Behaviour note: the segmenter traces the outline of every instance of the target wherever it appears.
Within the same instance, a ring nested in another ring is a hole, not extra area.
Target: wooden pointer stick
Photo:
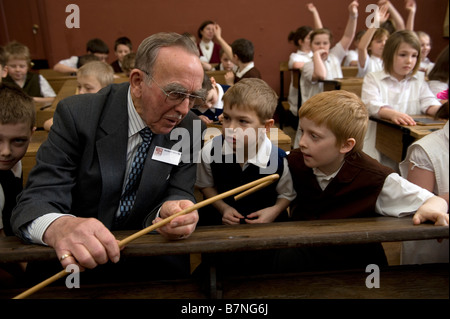
[[[193,211],[208,205],[214,202],[241,192],[246,191],[234,198],[237,200],[269,185],[279,178],[279,174],[273,174],[241,186],[231,190],[207,199],[162,220],[135,233],[120,241],[118,244],[120,248],[126,245],[132,241],[154,230],[167,224],[175,218]],[[63,270],[13,298],[14,299],[22,299],[27,297],[68,274],[64,268]]]

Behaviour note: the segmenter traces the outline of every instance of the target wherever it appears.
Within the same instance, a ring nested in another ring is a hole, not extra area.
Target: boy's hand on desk
[[[418,209],[416,213],[413,217],[413,223],[417,225],[424,222],[429,221],[433,222],[437,226],[449,226],[449,220],[448,207],[447,203],[444,199],[437,196],[434,196],[429,199]]]
[[[265,223],[270,223],[274,221],[280,212],[272,207],[268,207],[268,208],[263,209],[253,213],[247,215],[246,221],[248,224]]]
[[[85,268],[93,268],[100,264],[104,264],[110,260],[114,262],[118,262],[120,257],[120,251],[118,242],[112,234],[99,220],[92,218],[84,218],[68,216],[63,216],[52,222],[45,232],[43,238],[44,242],[55,249],[57,255],[61,263],[64,268],[71,264],[78,264],[82,270]]]
[[[230,206],[227,206],[222,212],[222,220],[223,224],[228,225],[240,224],[240,220],[244,218],[237,210]]]

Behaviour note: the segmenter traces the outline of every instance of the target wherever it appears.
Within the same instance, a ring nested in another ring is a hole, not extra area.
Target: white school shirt
[[[410,163],[413,164],[413,170],[417,167],[423,169],[433,172],[435,176],[435,187],[433,192],[438,195],[442,195],[449,192],[449,124],[448,120],[443,129],[434,132],[422,138],[411,145],[408,150],[405,160],[400,163],[400,171],[404,179],[408,177]],[[407,241],[402,242],[401,255],[401,264],[447,263],[449,262],[449,240],[445,239],[440,242],[433,240]]]
[[[430,89],[424,78],[423,72],[418,72],[412,76],[408,76],[404,79],[400,81],[393,77],[383,71],[369,73],[365,76],[363,81],[361,99],[366,105],[371,116],[377,116],[381,107],[386,106],[403,113],[412,115],[417,114],[425,114],[428,108],[433,105],[440,105],[440,103]]]
[[[197,167],[197,173],[196,186],[200,188],[211,187],[215,187],[215,186],[210,163],[212,162],[211,153],[213,144],[211,138],[204,146],[201,152],[201,160]],[[286,157],[283,161],[284,168],[283,173],[278,182],[276,189],[279,198],[284,198],[290,201],[296,198],[296,193],[293,187],[292,179]],[[256,155],[247,161],[242,168],[243,171],[251,164],[252,164],[261,168],[266,168],[270,158],[270,155],[273,145],[269,138],[266,135],[264,139],[260,144]],[[224,141],[222,149],[222,154],[229,155],[233,153],[232,147],[228,147],[227,141]]]
[[[291,73],[291,78],[289,90],[288,101],[290,106],[290,110],[293,115],[297,117],[298,115],[298,89],[294,88],[293,81],[293,76]],[[297,62],[302,62],[306,63],[311,61],[313,55],[312,50],[308,53],[298,50],[297,52],[291,53],[288,63],[288,68],[291,69],[293,68],[293,64]]]
[[[426,70],[425,73],[428,74],[429,74],[433,67],[434,67],[435,63],[431,62],[427,56],[423,61],[420,62],[420,68],[422,68]]]
[[[129,120],[128,127],[127,163],[125,176],[128,176],[132,165],[132,161],[142,139],[139,133],[146,125],[135,110],[134,105],[131,98],[130,89],[128,89],[127,107]],[[69,214],[64,214],[57,212],[50,213],[37,218],[26,226],[26,229],[22,229],[25,238],[27,238],[30,242],[38,244],[47,245],[43,242],[42,238],[46,230],[51,223],[58,218],[64,216],[76,216]],[[122,188],[124,189],[126,185],[127,179],[125,178]],[[120,214],[120,207],[119,207],[115,215]]]
[[[2,214],[5,203],[6,198],[5,200],[4,191],[2,186],[0,183],[0,229],[3,229],[4,226],[2,220]],[[20,159],[11,169],[11,170],[13,174],[16,178],[20,178],[22,174],[22,164]]]
[[[236,77],[240,78],[251,69],[254,68],[254,62],[252,61],[253,62],[249,62],[244,69],[240,70],[239,69],[236,73]]]
[[[314,71],[314,62],[310,61],[304,65],[300,82],[301,88],[302,99],[302,103],[304,103],[311,97],[319,93],[323,92],[323,83],[317,81],[313,82],[312,78]],[[341,66],[341,61],[346,57],[347,52],[342,46],[340,42],[330,50],[327,60],[324,62],[326,69],[326,76],[325,80],[332,80],[336,78],[342,78],[343,76]]]
[[[200,42],[199,46],[201,50],[203,55],[206,59],[206,62],[209,62],[211,59],[213,51],[214,43],[215,42],[210,41],[206,44],[204,41],[200,41]],[[208,48],[205,47],[209,46],[208,47]]]
[[[73,68],[77,69],[78,61],[79,61],[79,57],[77,56],[71,56],[70,58],[66,59],[64,59],[58,62],[60,64]]]
[[[437,94],[443,91],[448,90],[449,86],[448,81],[447,82],[443,82],[436,80],[429,80],[428,83],[430,89],[435,96],[437,96]]]
[[[391,173],[386,178],[381,191],[377,199],[375,207],[375,212],[383,216],[400,217],[411,215],[417,211],[417,210],[425,201],[434,196],[431,192],[412,183],[403,178],[396,173]],[[342,167],[342,165],[337,171],[329,175],[324,174],[319,170],[313,168],[313,173],[323,191],[338,173]]]
[[[218,91],[218,101],[209,109],[214,112],[215,112],[216,109],[223,109],[223,100],[222,100],[224,93],[223,87],[220,84],[216,83],[216,84]],[[198,110],[202,113],[206,112],[209,108],[205,107],[199,107]]]
[[[343,66],[350,66],[350,63],[353,61],[358,61],[358,51],[356,50],[349,50],[344,61]]]
[[[44,97],[56,97],[56,94],[51,86],[47,80],[41,75],[39,75],[39,81],[41,93],[43,96]]]
[[[384,69],[383,64],[383,60],[380,58],[374,56],[370,56],[368,55],[366,59],[364,68],[360,66],[359,62],[358,65],[358,72],[357,77],[364,77],[367,73],[372,72],[382,71]]]

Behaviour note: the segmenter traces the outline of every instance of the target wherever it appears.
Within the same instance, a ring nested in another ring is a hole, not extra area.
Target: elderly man
[[[200,150],[201,138],[195,138],[192,133],[197,117],[189,110],[198,102],[204,102],[205,93],[202,89],[203,71],[196,47],[189,38],[173,33],[159,33],[146,38],[137,49],[136,68],[131,71],[128,83],[110,85],[98,93],[70,97],[60,102],[54,116],[54,124],[46,142],[42,145],[37,155],[37,164],[30,174],[27,187],[21,195],[12,217],[12,226],[16,235],[28,242],[46,244],[54,248],[63,267],[75,263],[84,268],[92,268],[110,261],[117,263],[121,257],[117,241],[109,230],[128,229],[141,229],[155,221],[167,217],[192,205],[195,200],[193,193],[196,170],[194,159],[194,150]],[[157,231],[169,239],[185,238],[194,232],[199,214],[195,211],[175,219]],[[172,139],[170,134],[174,128],[181,128],[190,133],[191,143],[180,143],[181,138]],[[189,145],[180,150],[178,158],[163,156],[161,150],[176,154],[176,144]]]

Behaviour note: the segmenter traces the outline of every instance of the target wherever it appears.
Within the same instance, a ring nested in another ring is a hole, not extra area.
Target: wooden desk
[[[226,82],[225,77],[225,73],[226,75],[227,71],[219,70],[215,71],[206,71],[206,74],[210,77],[214,77],[215,81],[220,84],[223,85],[228,85]]]
[[[279,148],[284,150],[285,151],[291,151],[291,140],[290,136],[285,133],[285,132],[278,128],[274,128],[272,129],[276,129],[276,134],[272,134],[272,136],[271,137],[270,132],[267,134],[272,143],[276,144]],[[220,124],[207,124],[207,130],[205,131],[204,138],[204,142],[206,142],[212,138],[220,134],[222,127]]]
[[[42,107],[40,104],[36,104],[36,124],[37,128],[42,128],[45,121],[53,117],[53,115],[56,109],[57,104],[63,99],[69,96],[75,95],[77,90],[77,83],[76,79],[72,79],[65,81],[51,105]]]
[[[442,124],[432,125],[418,125],[414,126],[398,125],[386,120],[371,117],[371,120],[377,122],[376,145],[377,150],[391,159],[399,163],[405,158],[409,146],[415,141],[425,136],[434,131],[442,128],[445,124],[444,120],[440,121]],[[423,115],[412,115],[413,118],[423,117],[432,118],[431,116]]]
[[[39,74],[45,77],[45,78],[49,83],[52,87],[56,94],[58,94],[60,90],[66,81],[69,80],[75,79],[76,81],[76,76],[69,73],[63,73],[55,71],[52,69],[41,69],[40,71],[39,69]]]
[[[362,86],[363,82],[363,78],[354,77],[351,77],[347,78],[338,79],[330,80],[321,80],[320,82],[324,83],[324,91],[339,90],[345,90],[354,93],[359,97],[361,97]]]
[[[344,78],[352,78],[357,76],[358,72],[358,67],[352,66],[341,66],[342,73]]]
[[[23,185],[25,186],[29,173],[36,163],[36,154],[38,150],[41,145],[47,138],[49,132],[43,131],[36,131],[32,137],[26,153],[22,159],[23,181]]]
[[[449,227],[428,224],[413,225],[411,218],[376,217],[372,218],[293,222],[227,226],[208,226],[200,227],[187,239],[180,241],[169,241],[159,235],[145,235],[132,242],[121,252],[122,256],[138,256],[171,255],[193,253],[208,254],[307,246],[377,243],[388,241],[419,240],[449,237]],[[367,298],[372,293],[381,298],[388,298],[394,289],[397,293],[403,289],[405,284],[403,275],[413,279],[417,274],[431,277],[432,281],[423,277],[419,284],[428,285],[427,289],[436,290],[442,297],[442,288],[448,297],[448,265],[433,273],[408,268],[396,271],[391,269],[381,273],[381,283],[383,290],[366,289],[363,281],[369,274],[360,271],[357,282],[354,277],[356,273],[351,271],[326,273],[322,272],[313,274],[275,275],[257,279],[248,277],[236,281],[224,282],[223,296],[235,298],[255,298],[258,294],[270,298],[279,298],[293,293],[292,288],[295,284],[297,297],[306,298]],[[83,289],[71,289],[47,287],[36,293],[36,298],[91,298],[96,296],[102,298],[118,298],[119,295],[108,295],[107,289],[110,293],[117,293],[122,289],[121,298],[142,298],[142,294],[155,299],[162,296],[152,289],[157,289],[163,284],[153,282],[152,284],[144,283],[116,286],[112,289],[106,288],[99,296],[98,287],[86,287],[92,291],[90,295]],[[24,245],[15,237],[0,238],[0,263],[46,260],[51,260],[56,258],[53,248],[36,245]],[[178,282],[170,283],[164,298],[180,298],[174,287],[182,287],[190,290],[191,294],[182,296],[181,298],[204,298],[209,296],[199,292],[198,284],[191,281],[182,283]],[[323,286],[319,285],[319,291],[313,288],[320,282],[328,283],[333,291],[324,295]],[[421,286],[414,280],[414,287],[407,288],[410,294],[420,294]],[[128,231],[120,231],[114,233],[118,239],[123,239],[133,233]],[[392,276],[393,270],[395,276],[390,286],[383,280],[384,274]],[[365,291],[365,295],[355,295],[354,283],[359,286],[359,291]],[[278,295],[270,295],[271,286],[277,289]],[[243,291],[247,291],[251,285],[253,295],[246,295]],[[215,283],[215,277],[211,275],[211,288]],[[400,298],[407,298],[412,295],[402,294]],[[265,286],[269,290],[261,290],[261,286]],[[437,283],[444,286],[433,287]],[[334,286],[339,278],[338,287]],[[347,294],[343,294],[348,285]],[[130,296],[124,291],[131,291]],[[428,294],[421,297],[429,298]]]

